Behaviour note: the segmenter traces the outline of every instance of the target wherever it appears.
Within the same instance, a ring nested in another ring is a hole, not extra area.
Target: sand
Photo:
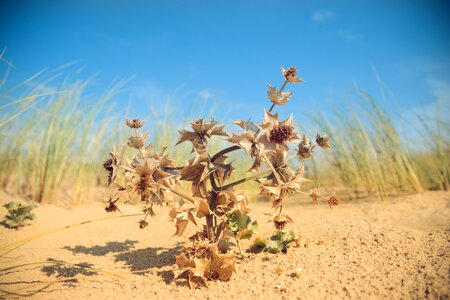
[[[284,210],[296,220],[292,226],[308,244],[305,248],[289,249],[288,254],[246,254],[246,258],[237,260],[237,272],[229,282],[211,282],[208,288],[190,290],[184,280],[174,280],[175,257],[184,241],[184,237],[171,237],[175,231],[174,224],[168,222],[168,211],[163,208],[157,209],[157,216],[150,220],[150,227],[140,231],[137,224],[138,216],[98,222],[72,228],[33,240],[0,260],[1,268],[23,263],[59,260],[116,273],[120,277],[90,270],[74,265],[45,266],[35,265],[0,273],[0,289],[26,294],[36,292],[30,299],[248,299],[415,299],[420,298],[449,299],[450,192],[428,192],[423,194],[391,199],[386,202],[372,200],[344,202],[339,208],[330,210],[326,204],[315,206],[305,200],[291,199]],[[37,219],[35,224],[17,231],[0,227],[0,246],[58,227],[106,216],[100,202],[68,210],[44,204],[36,209]],[[253,204],[251,215],[259,220],[262,234],[267,235],[272,231],[264,213],[270,208],[267,203]],[[79,276],[77,280],[54,283],[40,291],[49,281]],[[122,213],[140,212],[137,207],[127,207]],[[3,294],[0,298],[17,298]],[[147,272],[135,273],[146,268]]]

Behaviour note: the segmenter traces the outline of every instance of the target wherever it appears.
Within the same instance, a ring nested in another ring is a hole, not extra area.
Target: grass
[[[312,167],[316,174],[323,181],[333,181],[334,185],[343,186],[348,192],[350,197],[356,197],[376,194],[382,200],[391,195],[407,193],[417,193],[431,189],[448,190],[450,180],[448,155],[450,150],[449,137],[443,134],[448,131],[448,124],[439,119],[421,119],[421,124],[414,129],[417,133],[425,131],[420,140],[411,141],[402,135],[394,124],[388,112],[378,105],[375,99],[362,90],[357,90],[356,94],[363,100],[364,106],[350,106],[343,109],[335,109],[331,119],[326,118],[323,114],[313,119],[323,132],[327,132],[332,136],[333,146],[325,166],[314,163]],[[407,146],[408,144],[417,145],[417,143],[430,146],[423,152],[418,152],[416,148]],[[431,122],[437,126],[431,126]]]
[[[69,77],[62,81],[59,72],[37,73],[17,86],[7,89],[4,79],[0,86],[0,177],[0,187],[10,193],[41,202],[54,203],[67,206],[74,206],[87,199],[100,199],[102,189],[97,188],[105,185],[104,171],[98,161],[105,159],[113,144],[117,145],[123,141],[125,127],[123,123],[124,111],[118,112],[114,110],[114,98],[123,87],[123,83],[114,86],[102,95],[95,97],[90,96],[88,90],[90,80],[82,81]],[[408,150],[405,145],[410,142],[401,136],[388,113],[370,95],[358,89],[357,93],[366,103],[362,112],[354,106],[344,110],[334,110],[328,118],[323,115],[314,119],[321,131],[332,136],[333,150],[327,153],[323,163],[317,159],[309,164],[310,175],[330,185],[343,187],[351,197],[376,194],[381,198],[400,193],[416,193],[426,189],[449,190],[450,180],[448,124],[442,120],[421,118],[415,129],[423,137],[420,142],[429,146],[421,152]],[[164,145],[173,145],[178,137],[177,129],[182,125],[172,123],[170,117],[173,113],[168,104],[162,116],[154,112],[145,127],[152,130],[153,143],[158,148]],[[189,153],[189,149],[178,145],[170,155],[182,163]],[[244,162],[236,174],[241,174],[249,167]],[[249,183],[244,188],[254,190],[255,184]],[[242,156],[233,156],[233,160],[241,160]],[[219,142],[210,146],[219,149]],[[180,123],[189,122],[187,118]]]
[[[67,79],[50,91],[47,87],[52,85],[52,78],[35,76],[21,85],[8,90],[4,86],[0,87],[0,96],[2,103],[0,114],[2,122],[0,148],[2,167],[0,171],[0,181],[4,189],[18,194],[24,198],[30,198],[40,202],[52,202],[62,198],[69,199],[67,204],[76,205],[81,199],[89,196],[92,189],[102,184],[101,168],[94,163],[96,158],[103,153],[107,153],[111,143],[111,138],[106,135],[113,128],[118,126],[117,120],[110,114],[112,105],[110,101],[116,92],[114,88],[98,98],[91,99],[85,96],[85,90],[90,81],[74,81]],[[25,96],[12,97],[17,94]],[[14,120],[10,116],[17,116]]]

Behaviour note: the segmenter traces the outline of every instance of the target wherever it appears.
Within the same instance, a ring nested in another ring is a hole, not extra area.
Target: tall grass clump
[[[448,124],[441,120],[426,120],[422,118],[419,125],[408,129],[415,132],[423,132],[420,140],[409,141],[400,132],[392,120],[391,115],[376,102],[374,98],[362,90],[357,90],[357,94],[363,102],[361,106],[351,105],[342,109],[335,108],[331,116],[320,115],[312,116],[316,124],[323,130],[330,132],[333,139],[333,146],[334,150],[325,164],[312,164],[313,169],[317,170],[322,180],[344,187],[351,197],[375,195],[384,200],[387,196],[408,193],[417,193],[427,189],[436,189],[447,190],[449,185],[449,151]],[[421,151],[417,151],[417,145],[428,145]],[[429,123],[435,123],[440,125],[433,126]],[[410,143],[415,146],[409,148]],[[326,173],[319,171],[326,169]]]
[[[415,152],[411,157],[414,165],[419,171],[419,178],[428,189],[433,190],[443,190],[448,191],[450,187],[450,124],[439,113],[439,109],[448,112],[448,107],[437,107],[437,112],[434,117],[429,117],[417,115],[418,123],[418,131],[423,141]]]
[[[0,120],[2,120],[0,148],[0,186],[7,191],[38,202],[58,202],[65,205],[73,205],[90,196],[97,186],[102,184],[101,167],[94,163],[101,151],[110,147],[110,142],[107,133],[114,129],[110,122],[115,122],[111,110],[111,99],[117,91],[114,87],[100,97],[94,98],[87,96],[86,89],[90,80],[75,80],[69,77],[60,81],[57,73],[33,75],[33,77],[11,88],[0,86]]]

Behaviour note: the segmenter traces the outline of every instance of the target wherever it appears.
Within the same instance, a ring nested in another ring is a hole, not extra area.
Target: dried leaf
[[[174,235],[182,236],[187,226],[189,221],[185,219],[177,219],[176,222],[176,231]]]
[[[191,123],[191,127],[194,131],[180,130],[180,137],[177,144],[187,141],[191,142],[193,146],[193,151],[196,149],[205,147],[207,143],[209,138],[214,135],[227,136],[227,134],[223,126],[215,127],[217,125],[217,121],[213,120],[210,123],[206,122],[202,119],[199,119]]]
[[[213,278],[217,278],[223,281],[228,281],[232,275],[235,271],[235,254],[231,253],[221,254],[213,253],[212,258],[210,270],[210,274]]]
[[[209,205],[207,201],[204,199],[200,198],[196,198],[195,201],[196,201],[195,206],[196,204],[196,217],[201,218],[207,216],[208,216],[211,214],[211,210],[209,209]]]

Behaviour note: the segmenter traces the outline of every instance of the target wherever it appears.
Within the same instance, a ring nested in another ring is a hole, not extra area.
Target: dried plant
[[[249,239],[256,235],[258,223],[249,218],[249,197],[244,193],[237,191],[235,187],[249,180],[258,181],[260,188],[260,194],[266,196],[272,203],[272,211],[269,217],[275,228],[275,234],[267,239],[258,236],[254,241],[253,249],[275,253],[283,252],[298,239],[293,231],[286,229],[293,219],[283,212],[283,206],[287,197],[296,194],[301,194],[311,198],[315,204],[321,199],[327,200],[330,206],[338,205],[338,198],[334,195],[327,197],[322,196],[317,189],[305,192],[300,189],[308,180],[303,177],[304,171],[303,160],[311,157],[315,147],[330,148],[329,137],[317,134],[316,144],[311,144],[306,135],[299,136],[295,129],[292,115],[285,120],[280,120],[278,114],[273,112],[276,105],[285,105],[290,99],[292,93],[283,91],[287,84],[293,84],[304,81],[297,76],[296,67],[281,70],[285,80],[279,91],[269,83],[268,97],[272,104],[269,110],[265,110],[262,124],[239,120],[234,122],[242,129],[241,133],[228,134],[216,120],[208,121],[201,119],[192,122],[190,130],[180,130],[180,135],[177,145],[186,142],[192,143],[192,158],[180,167],[168,155],[165,148],[158,152],[147,142],[147,134],[140,131],[144,123],[136,119],[126,121],[126,125],[133,130],[133,134],[121,148],[110,153],[110,158],[104,162],[109,184],[109,192],[106,198],[106,211],[117,212],[119,203],[142,203],[144,218],[138,223],[141,229],[148,225],[148,216],[154,216],[153,205],[168,206],[170,219],[175,223],[175,235],[183,235],[188,225],[193,225],[197,231],[175,259],[180,271],[179,277],[185,277],[191,287],[207,286],[207,280],[228,280],[235,270],[235,257],[234,248],[230,246],[234,240],[242,256],[243,252],[240,241],[244,239]],[[232,163],[228,162],[226,154],[240,149],[254,161],[249,171],[252,175],[230,183],[230,176],[234,170]],[[208,150],[208,142],[214,136],[221,136],[234,145],[224,149],[213,155]],[[300,160],[300,167],[295,170],[287,163],[295,156]],[[191,193],[183,193],[182,182],[191,183]],[[126,146],[136,150],[131,158],[124,155]],[[291,144],[298,144],[296,152],[289,156]]]

